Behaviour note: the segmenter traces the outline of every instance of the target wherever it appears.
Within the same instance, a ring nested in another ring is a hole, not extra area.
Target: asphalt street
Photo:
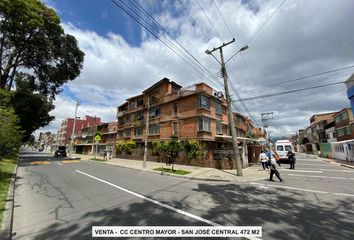
[[[15,188],[14,239],[90,239],[92,226],[259,226],[263,227],[263,237],[257,239],[354,239],[353,227],[354,223],[354,169],[346,168],[310,157],[298,158],[295,170],[286,169],[290,166],[283,163],[280,172],[286,183],[271,182],[267,179],[248,183],[230,183],[199,181],[160,175],[88,161],[62,161],[65,159],[55,159],[45,155],[37,156],[26,155],[21,157]]]

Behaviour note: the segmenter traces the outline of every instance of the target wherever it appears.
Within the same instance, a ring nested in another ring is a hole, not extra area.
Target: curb
[[[131,169],[138,171],[147,172],[160,175],[170,176],[179,178],[183,178],[193,180],[209,181],[220,182],[235,182],[230,180],[224,179],[217,179],[201,177],[193,176],[181,175],[177,175],[169,173],[159,172],[160,171],[155,171],[148,169],[149,170],[140,169],[124,166],[113,164],[106,162],[98,162],[101,163],[113,166],[118,167],[124,168]],[[98,163],[97,162],[99,161],[90,160],[86,160],[89,161]]]
[[[342,164],[339,165],[347,168],[349,168],[354,169],[354,166],[353,166]]]
[[[8,211],[4,211],[3,221],[1,225],[0,235],[0,239],[9,240],[13,239],[12,238],[13,220],[14,209],[15,193],[15,186],[18,168],[18,164],[17,162],[15,169],[13,177],[11,177],[11,179],[9,187],[7,199],[7,203],[5,204],[5,208]]]

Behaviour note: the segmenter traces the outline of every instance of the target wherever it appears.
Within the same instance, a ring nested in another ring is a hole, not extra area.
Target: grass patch
[[[12,175],[13,175],[14,171],[17,161],[17,157],[8,157],[10,158],[5,158],[1,160],[0,161],[0,223],[2,223],[4,210],[5,210],[5,206],[9,188],[10,183]]]
[[[160,167],[160,168],[153,169],[153,170],[162,172],[166,172],[180,175],[186,175],[190,173],[191,173],[191,172],[183,170],[173,170],[169,168],[164,168]]]
[[[89,160],[92,160],[100,162],[105,162],[108,160],[104,160],[99,158],[92,158]]]

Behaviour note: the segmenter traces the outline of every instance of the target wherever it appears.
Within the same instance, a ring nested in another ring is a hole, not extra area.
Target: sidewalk
[[[163,173],[152,169],[161,168],[159,167],[171,168],[171,166],[166,166],[166,164],[162,163],[147,161],[145,170],[143,167],[143,160],[131,160],[119,158],[113,158],[106,161],[100,161],[103,163],[122,167],[134,169],[142,171],[147,171],[152,173],[190,179],[196,180],[211,181],[238,182],[247,182],[260,180],[269,178],[269,173],[263,170],[260,164],[253,165],[243,170],[243,177],[238,177],[235,170],[223,170],[212,168],[201,167],[184,165],[179,165],[175,164],[174,170],[182,170],[192,172],[186,175],[181,175],[170,173]],[[70,157],[79,158],[82,160],[89,160],[93,158],[91,155],[71,154],[73,155]],[[102,160],[102,157],[98,157],[98,159]]]

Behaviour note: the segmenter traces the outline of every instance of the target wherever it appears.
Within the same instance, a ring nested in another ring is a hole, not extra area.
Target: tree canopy
[[[76,39],[72,36],[64,33],[64,31],[60,24],[60,20],[53,9],[48,8],[41,2],[37,0],[0,0],[0,61],[1,65],[0,82],[0,88],[9,90],[14,86],[16,74],[21,73],[27,73],[35,78],[31,78],[34,89],[38,92],[53,98],[61,91],[60,87],[69,80],[75,79],[80,73],[84,57],[84,53],[78,48]]]
[[[16,92],[12,95],[11,108],[18,117],[18,122],[23,132],[24,140],[27,141],[33,131],[48,124],[54,118],[48,114],[54,108],[53,101],[55,97],[62,89],[63,84],[70,80],[74,80],[80,73],[83,66],[84,54],[79,48],[76,39],[71,35],[65,33],[60,23],[60,19],[56,14],[53,9],[46,7],[40,0],[0,0],[0,89]]]

